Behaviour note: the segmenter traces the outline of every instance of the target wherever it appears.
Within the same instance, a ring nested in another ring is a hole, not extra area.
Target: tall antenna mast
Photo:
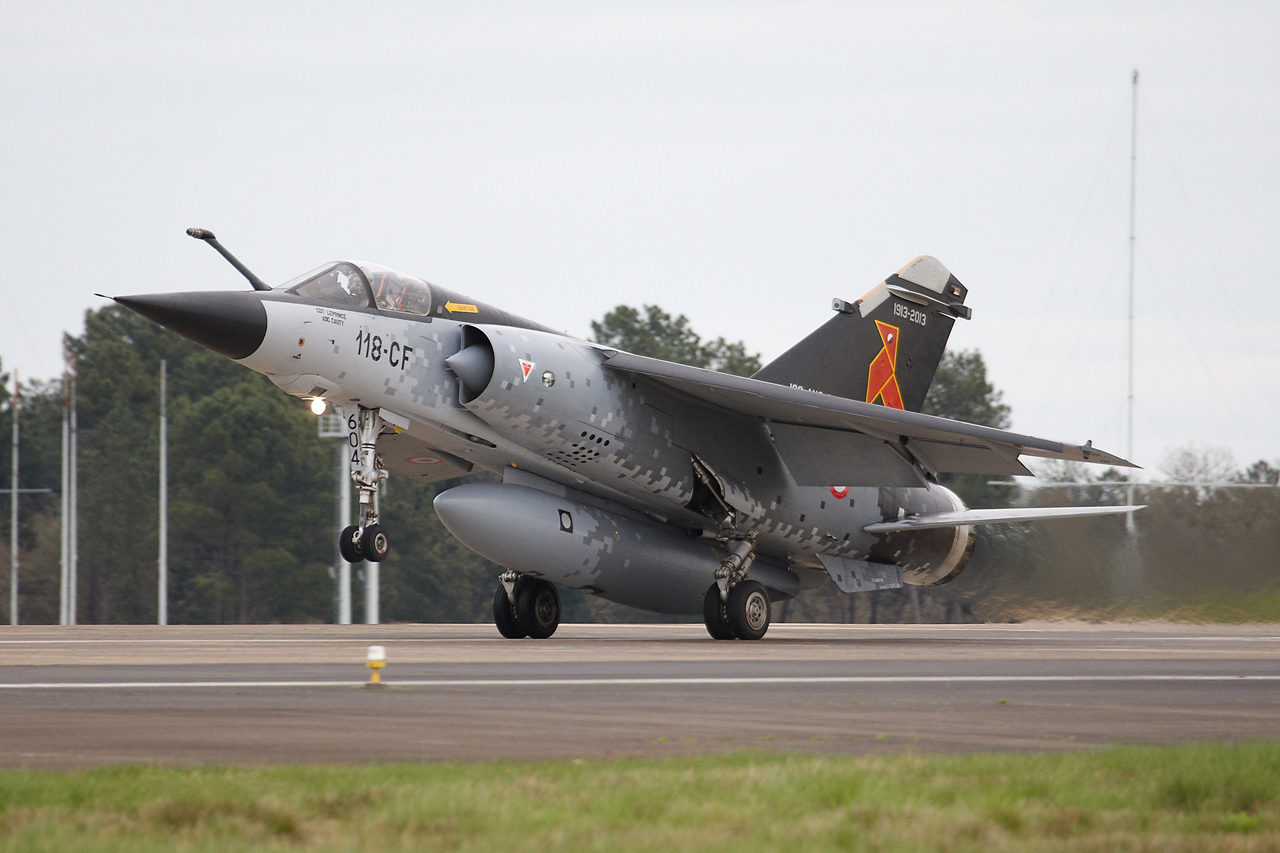
[[[1128,314],[1128,386],[1127,409],[1127,459],[1133,460],[1134,410],[1134,318],[1135,288],[1134,283],[1136,231],[1136,143],[1137,99],[1139,72],[1134,68],[1132,75],[1130,186],[1129,239]],[[1133,506],[1134,490],[1131,484],[1127,489],[1127,503]],[[1131,512],[1126,518],[1128,529],[1133,530],[1133,518]]]

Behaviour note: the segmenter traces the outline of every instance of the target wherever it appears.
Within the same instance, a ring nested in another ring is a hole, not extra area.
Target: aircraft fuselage
[[[819,555],[860,561],[888,559],[903,568],[903,581],[928,584],[943,581],[972,534],[968,527],[885,537],[862,532],[864,525],[890,518],[962,508],[958,498],[941,486],[894,488],[795,485],[776,451],[765,421],[715,410],[661,386],[612,373],[599,346],[538,329],[469,323],[449,317],[410,317],[314,304],[288,294],[263,294],[268,326],[260,347],[240,363],[266,375],[286,392],[302,397],[321,396],[343,407],[379,408],[387,419],[403,418],[401,429],[420,442],[476,467],[501,474],[507,482],[528,484],[530,475],[575,491],[604,509],[629,509],[704,537],[709,551],[715,549],[715,523],[690,505],[699,489],[695,459],[717,480],[723,500],[757,529],[761,564],[795,576],[790,593],[826,578]],[[467,332],[486,335],[494,349],[493,379],[467,404],[460,380],[444,361],[461,350]],[[544,574],[572,586],[594,586],[598,578]],[[699,571],[696,585],[705,590],[710,574]],[[696,598],[680,609],[692,613],[701,605]]]

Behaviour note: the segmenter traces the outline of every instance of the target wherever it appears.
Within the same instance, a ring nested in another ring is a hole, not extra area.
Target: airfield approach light
[[[310,406],[312,413],[317,416],[321,416],[327,411],[327,403],[322,397],[315,397],[312,401]]]

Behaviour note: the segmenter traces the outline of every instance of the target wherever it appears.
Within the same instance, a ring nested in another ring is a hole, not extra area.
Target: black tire
[[[537,579],[529,579],[516,587],[516,616],[522,627],[527,629],[529,637],[533,639],[546,639],[554,634],[560,621],[561,607],[558,593],[554,585],[546,581]]]
[[[381,562],[385,560],[389,552],[389,540],[377,523],[365,528],[360,541],[360,550],[366,560],[373,562]]]
[[[341,532],[338,543],[341,556],[346,562],[353,563],[361,562],[364,558],[361,552],[359,544],[355,540],[355,535],[359,529],[357,526],[348,526]]]
[[[716,640],[733,640],[735,636],[727,622],[725,605],[720,596],[720,591],[718,583],[713,583],[705,594],[703,609],[704,623],[711,637]]]
[[[742,640],[757,640],[762,638],[767,631],[770,619],[770,604],[767,592],[760,583],[752,580],[746,580],[737,584],[730,590],[726,607],[727,622],[735,637]]]
[[[500,634],[507,639],[520,639],[527,636],[527,632],[522,627],[516,615],[514,607],[510,601],[504,586],[500,582],[494,596],[493,608],[494,622]]]

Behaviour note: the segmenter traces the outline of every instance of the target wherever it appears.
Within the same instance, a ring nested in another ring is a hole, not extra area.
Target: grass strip
[[[838,850],[867,851],[1280,851],[1280,742],[1223,746],[1127,747],[1068,753],[862,756],[856,757],[745,753],[687,758],[521,763],[236,767],[121,766],[67,772],[0,770],[0,851],[501,850],[671,851]]]
[[[1083,604],[1037,599],[1024,599],[1016,595],[992,600],[990,613],[997,622],[1006,620],[1019,621],[1037,620],[1056,621],[1074,619],[1096,622],[1122,623],[1151,620],[1211,625],[1280,624],[1280,589],[1245,591],[1221,589],[1205,589],[1176,595],[1145,595],[1138,599],[1107,603]]]

